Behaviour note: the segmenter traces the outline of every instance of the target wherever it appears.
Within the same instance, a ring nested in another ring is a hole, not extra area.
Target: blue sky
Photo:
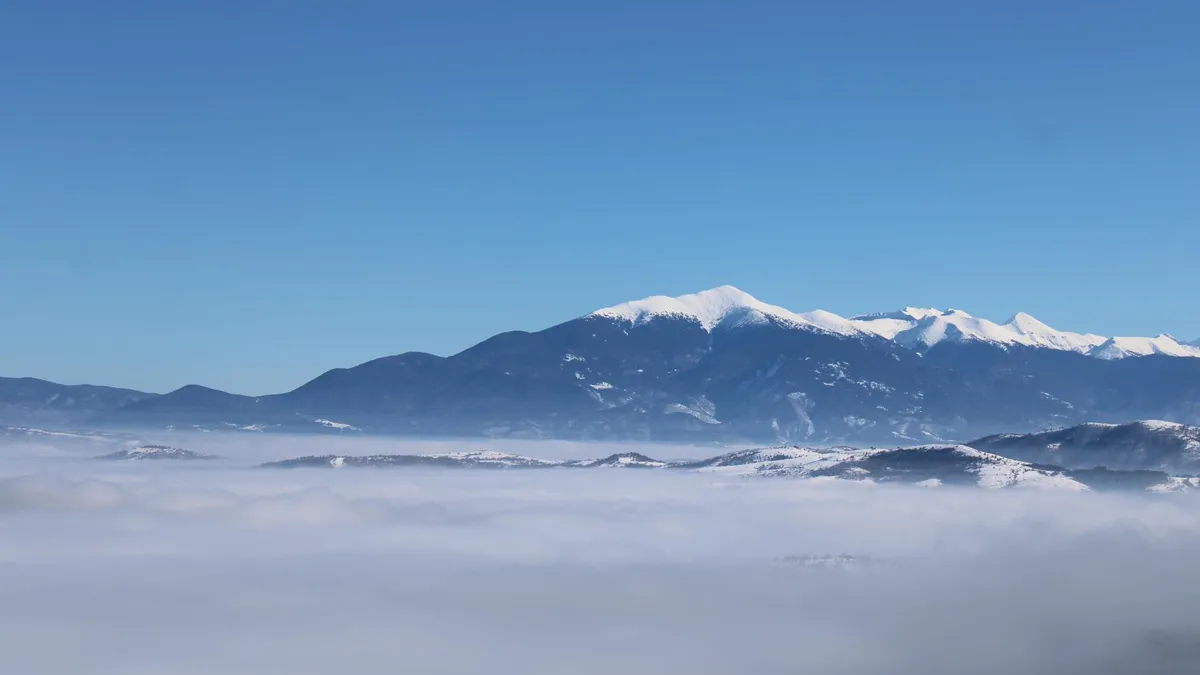
[[[679,294],[728,283],[796,311],[821,308],[847,315],[911,305],[959,307],[999,321],[1022,309],[1061,329],[1200,338],[1197,286],[1200,200],[1200,5],[1194,2],[965,2],[954,0],[847,2],[367,2],[42,2],[17,0],[0,5],[0,373],[167,391],[192,381],[251,395],[289,389],[330,368],[411,349],[450,354],[501,330],[542,328],[599,307],[656,293]]]

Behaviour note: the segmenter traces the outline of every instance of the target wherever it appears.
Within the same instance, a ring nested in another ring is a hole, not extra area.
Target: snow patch
[[[712,412],[707,411],[696,406],[691,406],[678,403],[672,403],[665,407],[663,414],[686,414],[706,424],[715,425],[722,423],[713,416]]]
[[[325,419],[315,419],[314,422],[328,428],[343,430],[352,430],[356,431],[360,430],[359,428],[346,423],[342,423]]]

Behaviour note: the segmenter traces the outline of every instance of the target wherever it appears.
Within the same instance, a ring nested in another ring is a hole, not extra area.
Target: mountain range
[[[1157,470],[1183,474],[1200,474],[1200,428],[1162,421],[1147,420],[1125,424],[1110,424],[1092,423],[1028,434],[1002,434],[990,436],[970,442],[971,447],[1024,461],[1056,464],[1069,467],[1087,467],[1102,466],[1118,470]]]
[[[95,459],[108,460],[131,460],[136,461],[159,460],[214,460],[219,458],[215,455],[207,454],[170,446],[151,444],[118,450],[98,457]]]
[[[184,428],[507,437],[692,441],[696,442],[917,443],[960,441],[1001,432],[1027,432],[1088,422],[1115,422],[1149,418],[1185,423],[1200,423],[1200,348],[1164,334],[1153,338],[1117,337],[1059,331],[1024,313],[1000,324],[956,310],[917,309],[845,318],[823,311],[796,313],[758,300],[735,288],[727,286],[675,298],[658,296],[605,308],[538,332],[503,332],[450,357],[410,352],[326,372],[291,392],[247,397],[193,384],[163,395],[111,388],[66,386],[35,380],[0,379],[0,425],[47,424],[96,428]]]
[[[1106,468],[1070,469],[1061,466],[1026,462],[960,445],[956,446],[926,446],[890,449],[779,447],[735,451],[699,460],[661,461],[636,452],[625,452],[598,459],[580,460],[549,460],[492,451],[466,452],[423,455],[309,456],[265,463],[264,468],[348,468],[352,467],[395,468],[402,467],[510,470],[553,469],[665,469],[708,473],[732,477],[780,477],[806,479],[823,478],[939,487],[945,485],[991,488],[1028,488],[1066,490],[1147,490],[1157,492],[1191,491],[1200,486],[1200,479],[1171,476],[1167,472],[1143,470],[1111,470]]]
[[[425,454],[313,455],[266,462],[263,468],[350,468],[521,469],[666,469],[745,477],[829,478],[877,483],[900,483],[924,486],[963,485],[990,488],[1023,487],[1081,490],[1150,490],[1156,492],[1192,491],[1200,487],[1200,428],[1150,420],[1120,425],[1091,423],[1047,432],[994,435],[959,445],[924,445],[886,448],[781,446],[735,450],[700,459],[663,460],[630,450],[592,459],[550,459],[490,450]],[[61,434],[110,449],[95,457],[102,460],[168,461],[217,460],[221,457],[167,445],[139,443],[128,437],[91,433],[77,435]],[[0,434],[36,436],[46,432],[34,429],[0,427]]]

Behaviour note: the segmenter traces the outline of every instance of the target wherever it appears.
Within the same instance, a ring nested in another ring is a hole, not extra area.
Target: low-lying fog
[[[230,458],[219,462],[101,462],[84,442],[23,441],[0,445],[0,673],[40,674],[497,673],[545,674],[887,674],[1200,673],[1200,499],[1192,495],[1134,495],[875,486],[834,481],[729,478],[692,473],[619,469],[587,471],[453,470],[277,470],[253,468],[260,461],[307,454],[359,454],[498,449],[545,457],[601,456],[615,448],[570,444],[442,442],[435,445],[373,440],[214,436],[173,443]],[[781,558],[830,554],[869,556],[847,567],[804,566]],[[712,448],[639,447],[657,457],[711,456]]]

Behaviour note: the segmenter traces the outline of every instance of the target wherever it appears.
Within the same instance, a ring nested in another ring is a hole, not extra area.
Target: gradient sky
[[[289,389],[328,369],[411,349],[448,355],[501,330],[542,328],[602,306],[654,294],[681,294],[727,283],[795,311],[821,308],[847,315],[913,305],[961,308],[997,321],[1022,309],[1061,329],[1200,338],[1197,284],[1200,254],[1200,2],[883,0],[872,2],[541,1],[333,2],[329,0],[122,2],[13,0],[0,10],[0,374],[166,391],[192,381],[251,395]]]

